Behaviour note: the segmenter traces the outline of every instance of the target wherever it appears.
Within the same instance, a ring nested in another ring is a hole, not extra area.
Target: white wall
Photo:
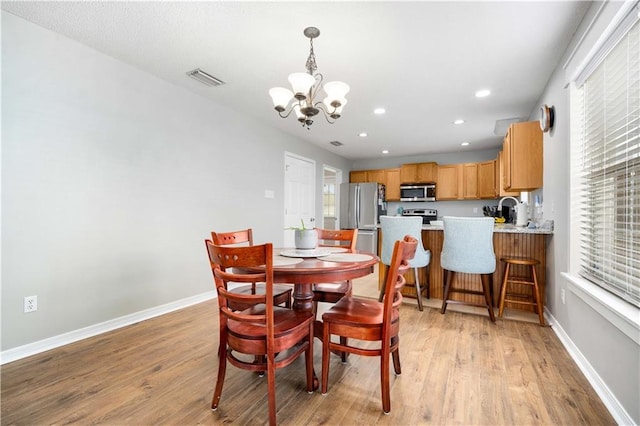
[[[640,345],[611,322],[609,316],[588,305],[572,291],[562,273],[570,271],[571,241],[579,237],[570,233],[570,219],[573,212],[570,200],[570,110],[568,78],[587,55],[621,6],[622,2],[603,3],[594,3],[573,39],[563,61],[558,65],[538,103],[538,107],[546,103],[555,107],[555,125],[552,131],[544,134],[544,189],[536,193],[542,193],[545,219],[553,219],[555,223],[554,234],[547,247],[547,269],[546,306],[555,321],[553,327],[571,351],[572,355],[594,386],[618,422],[622,424],[640,424]],[[563,305],[561,296],[562,290],[567,295]],[[635,309],[636,318],[640,315],[639,310]],[[584,39],[578,43],[589,27]]]
[[[290,151],[317,161],[317,217],[321,217],[322,163],[349,171],[350,162],[329,152],[297,140],[96,51],[2,11],[2,290],[1,295],[2,351],[210,291],[213,286],[203,241],[212,229],[225,230],[253,227],[257,242],[283,243],[284,151]],[[21,311],[24,296],[38,295],[38,312],[25,314]],[[264,189],[275,190],[275,199],[264,199]]]

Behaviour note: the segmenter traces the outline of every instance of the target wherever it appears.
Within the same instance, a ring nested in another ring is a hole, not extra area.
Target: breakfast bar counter
[[[499,260],[503,257],[528,257],[541,261],[536,267],[536,273],[544,303],[546,284],[546,248],[553,231],[549,229],[519,227],[509,224],[497,224],[494,229],[494,251],[496,255],[496,270],[493,276],[493,304],[497,307],[504,270],[504,263]],[[427,269],[419,267],[419,274],[420,284],[429,282],[431,298],[442,299],[443,295],[443,271],[440,264],[440,259],[444,238],[443,226],[429,225],[423,225],[422,236],[422,241],[425,248],[431,251],[431,261]],[[473,289],[481,288],[479,276],[461,273],[456,275],[457,287]],[[415,283],[413,271],[408,271],[405,275],[407,282],[402,292],[405,297],[416,297],[415,286],[410,285]],[[530,276],[528,269],[523,266],[517,265],[512,267],[512,273],[525,277]],[[510,290],[524,294],[531,294],[528,286],[520,284],[516,285],[512,284]],[[517,304],[506,302],[505,308],[533,311],[533,307],[527,307]],[[469,301],[477,301],[479,296],[464,294],[455,294],[454,298]],[[379,263],[379,287],[386,273],[386,266]],[[381,235],[380,242],[385,236]]]

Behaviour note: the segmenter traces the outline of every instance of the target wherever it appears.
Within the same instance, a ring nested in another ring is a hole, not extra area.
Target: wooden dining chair
[[[318,236],[318,247],[342,247],[351,252],[356,252],[357,234],[357,229],[329,230],[327,229],[315,228]],[[334,283],[317,283],[313,285],[313,290],[314,296],[313,300],[314,306],[314,312],[317,312],[317,306],[318,302],[335,303],[343,297],[352,295],[352,284],[350,280]]]
[[[391,411],[389,371],[390,354],[393,360],[394,370],[397,375],[401,374],[399,351],[399,336],[400,318],[399,307],[402,301],[401,290],[405,283],[404,274],[410,267],[409,260],[413,258],[419,241],[408,235],[401,240],[396,241],[385,284],[385,293],[382,303],[376,300],[353,297],[344,297],[323,314],[322,381],[322,394],[326,394],[328,389],[329,367],[329,356],[331,351],[343,352],[365,356],[380,356],[382,406],[385,414]],[[331,342],[331,335],[349,338],[349,344]],[[380,341],[378,347],[371,348],[361,341]]]
[[[313,368],[313,332],[314,316],[311,311],[292,310],[266,303],[273,299],[273,248],[271,243],[241,247],[219,246],[207,242],[211,262],[215,265],[213,273],[218,293],[220,341],[218,375],[211,406],[212,410],[216,410],[220,402],[226,370],[227,362],[239,368],[255,372],[266,371],[267,377],[269,416],[269,425],[276,426],[276,407],[275,374],[276,370],[288,366],[304,353],[306,364],[306,388],[309,393],[313,392],[314,379]],[[242,294],[227,290],[229,282],[251,283],[256,281],[265,283],[265,294]],[[259,268],[265,272],[258,273],[237,273],[235,268]],[[230,308],[232,303],[250,305],[246,310],[236,311]]]
[[[231,245],[235,246],[244,245],[253,246],[252,228],[243,230],[222,233],[216,232],[211,232],[211,240],[215,245],[224,246]],[[290,309],[292,305],[292,298],[293,290],[291,286],[283,285],[274,285],[274,305],[283,305]],[[243,294],[265,294],[264,284],[253,282],[251,284],[234,287],[233,291]],[[242,306],[233,307],[239,310]]]

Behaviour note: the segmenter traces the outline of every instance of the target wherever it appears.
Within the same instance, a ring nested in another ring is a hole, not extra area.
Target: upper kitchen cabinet
[[[510,125],[503,142],[504,177],[503,188],[510,191],[530,191],[536,189],[541,188],[543,184],[543,142],[542,133],[538,121],[515,123]]]
[[[463,199],[478,199],[478,163],[467,163],[462,165],[462,189],[463,187],[462,196]]]
[[[437,167],[436,200],[456,200],[462,198],[462,177],[463,169],[462,164],[453,164],[451,165],[438,165]]]
[[[367,183],[368,181],[368,171],[364,170],[365,171],[351,171],[349,177],[351,178],[349,179],[350,183]]]
[[[386,175],[386,201],[400,201],[400,181],[401,171],[398,167],[394,169],[385,169]]]
[[[376,183],[386,184],[385,169],[381,169],[379,170],[372,170],[350,171],[350,183],[369,183],[378,182]]]
[[[521,196],[519,191],[509,191],[504,189],[504,181],[506,176],[504,156],[503,151],[499,151],[497,158],[495,161],[495,191],[498,197],[512,196],[517,197]]]
[[[402,164],[400,168],[400,183],[432,183],[436,181],[437,175],[437,163],[433,162],[427,162],[429,163],[424,163]]]
[[[368,170],[367,173],[367,181],[372,183],[375,182],[377,183],[386,185],[386,173],[384,169],[379,169],[381,170]]]
[[[478,184],[477,186],[479,199],[494,199],[498,197],[496,189],[496,177],[497,161],[494,160],[478,163]]]
[[[350,183],[371,183],[375,182],[385,185],[386,200],[391,201],[400,201],[400,171],[399,167],[394,169],[384,169],[372,170],[350,171]]]

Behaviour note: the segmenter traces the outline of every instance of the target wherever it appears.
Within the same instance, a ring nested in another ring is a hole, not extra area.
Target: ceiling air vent
[[[337,147],[344,145],[344,144],[338,141],[331,141],[330,144]]]
[[[209,86],[219,86],[225,84],[225,82],[205,72],[198,68],[193,70],[186,73],[189,76]]]
[[[504,137],[508,129],[510,124],[522,121],[520,117],[516,117],[514,118],[510,118],[498,120],[496,120],[494,128],[494,133],[496,136],[500,136]]]

